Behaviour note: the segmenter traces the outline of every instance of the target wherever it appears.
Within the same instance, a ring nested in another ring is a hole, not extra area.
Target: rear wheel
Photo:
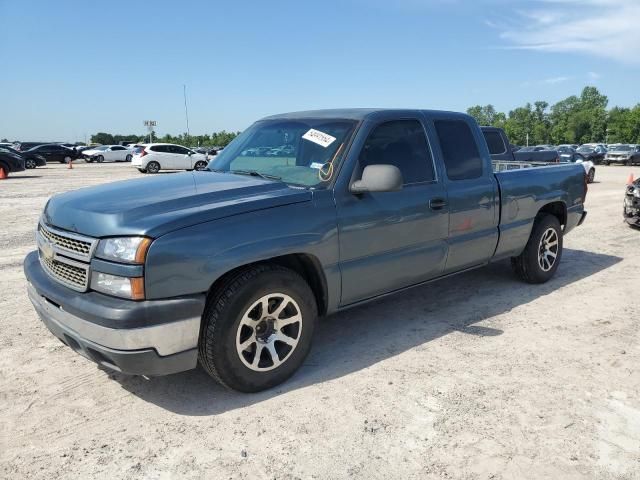
[[[26,159],[25,162],[25,168],[30,169],[35,169],[37,166],[37,164],[35,160],[31,159]]]
[[[130,154],[128,154],[125,159],[126,162],[131,162],[132,160],[132,155]]]
[[[160,169],[160,165],[157,161],[152,161],[147,164],[146,171],[151,174],[153,174],[158,173]]]
[[[561,224],[555,216],[548,214],[542,214],[536,218],[530,237],[524,250],[518,257],[512,257],[511,262],[516,273],[525,281],[533,284],[546,282],[555,274],[561,259],[563,244]]]
[[[588,179],[588,183],[593,183],[595,178],[595,169],[591,168],[589,171],[587,179]]]
[[[209,299],[203,317],[199,343],[199,360],[205,370],[226,387],[245,392],[255,392],[270,388],[285,381],[299,368],[309,351],[317,317],[317,309],[313,293],[303,278],[294,271],[276,265],[262,264],[243,269],[232,275]]]

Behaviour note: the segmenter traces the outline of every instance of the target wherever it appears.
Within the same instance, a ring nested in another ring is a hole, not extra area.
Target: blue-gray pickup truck
[[[73,350],[109,369],[130,374],[163,375],[195,368],[198,363],[224,386],[247,392],[258,391],[281,383],[296,371],[309,351],[317,318],[373,299],[510,257],[515,272],[528,283],[542,283],[552,278],[560,262],[564,235],[584,221],[587,186],[583,167],[570,164],[495,173],[483,134],[473,119],[465,114],[423,110],[354,109],[301,112],[267,117],[250,126],[203,170],[118,182],[53,196],[47,203],[37,229],[37,250],[27,255],[24,264],[29,296],[46,327]]]

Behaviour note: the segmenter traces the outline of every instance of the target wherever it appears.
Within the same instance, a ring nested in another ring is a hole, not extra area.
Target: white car
[[[126,161],[131,161],[133,156],[133,151],[126,147],[119,145],[104,145],[81,151],[82,155],[86,162],[96,162],[101,163],[105,161],[113,161],[117,162]]]
[[[182,146],[178,145],[162,143],[154,143],[150,144],[145,144],[135,149],[133,154],[132,165],[137,168],[141,173],[156,173],[161,170],[202,170],[206,168],[208,160],[206,155],[197,153],[192,150]]]

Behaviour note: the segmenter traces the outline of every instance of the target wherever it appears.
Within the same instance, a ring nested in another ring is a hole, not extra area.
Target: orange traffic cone
[[[0,180],[8,178],[8,176],[4,169],[2,168],[0,168]]]
[[[633,173],[630,173],[627,181],[627,185],[630,185],[634,183],[634,177]]]
[[[72,163],[72,159],[70,159],[68,163],[68,169],[73,169]]]

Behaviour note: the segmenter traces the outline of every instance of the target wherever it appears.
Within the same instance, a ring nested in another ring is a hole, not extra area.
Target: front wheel
[[[207,163],[204,161],[197,161],[194,165],[194,170],[199,171],[203,170],[207,167]]]
[[[32,159],[26,159],[25,162],[25,168],[28,169],[35,169],[37,166],[36,161]]]
[[[262,264],[243,269],[231,275],[223,285],[209,299],[203,317],[199,343],[199,361],[206,371],[226,387],[244,392],[255,392],[267,389],[284,382],[299,368],[309,351],[317,317],[317,307],[313,293],[303,278],[294,271],[276,265]]]
[[[518,257],[511,257],[511,263],[515,271],[525,282],[534,284],[547,282],[555,273],[561,260],[563,244],[563,236],[560,223],[556,216],[544,213],[536,218],[530,237],[524,250]]]
[[[587,178],[588,182],[589,183],[593,183],[595,178],[595,168],[594,170],[593,168],[589,170]]]
[[[101,155],[100,155],[96,157],[97,162],[99,163],[103,163],[104,161],[104,157]]]

